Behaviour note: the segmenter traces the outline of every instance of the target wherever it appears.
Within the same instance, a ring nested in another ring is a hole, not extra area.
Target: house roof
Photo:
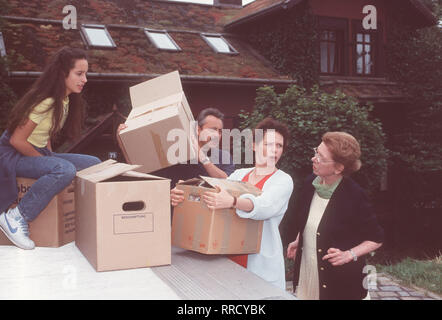
[[[6,26],[3,32],[7,53],[17,53],[12,62],[11,71],[21,71],[36,72],[41,71],[49,55],[62,46],[85,47],[81,37],[79,28],[81,24],[100,24],[106,26],[116,45],[116,49],[99,49],[89,48],[90,73],[104,74],[156,75],[179,70],[181,75],[192,77],[202,77],[221,80],[227,78],[237,79],[290,80],[285,76],[280,74],[263,58],[246,43],[232,34],[222,34],[223,28],[221,21],[224,15],[235,9],[160,1],[144,1],[140,0],[126,1],[114,0],[70,1],[77,8],[78,24],[76,30],[64,30],[62,22],[66,14],[62,13],[64,3],[51,0],[43,0],[38,3],[30,0],[24,1],[10,0],[11,9],[6,20]],[[157,49],[148,39],[144,32],[144,28],[166,30],[183,51],[173,52]],[[240,53],[235,55],[216,53],[202,38],[201,33],[212,33],[221,34]],[[40,10],[44,7],[49,10]]]
[[[290,8],[299,3],[305,0],[257,0],[252,3],[238,11],[236,14],[229,18],[226,18],[225,29],[229,30],[246,23],[251,22],[263,17],[276,11],[282,10]]]
[[[235,15],[225,20],[225,30],[231,30],[243,24],[256,21],[258,19],[266,15],[279,11],[292,8],[292,7],[306,0],[256,0],[256,1],[238,11]],[[437,19],[426,5],[420,0],[403,0],[410,6],[411,10],[415,10],[415,19],[420,21],[415,21],[419,27],[431,26],[438,23]]]

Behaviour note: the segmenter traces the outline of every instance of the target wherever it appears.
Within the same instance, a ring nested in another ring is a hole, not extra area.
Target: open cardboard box
[[[263,221],[240,218],[233,209],[210,210],[202,200],[202,195],[208,191],[216,192],[216,186],[220,187],[235,196],[239,196],[245,193],[249,193],[257,196],[261,194],[261,190],[246,182],[227,180],[201,176],[201,178],[195,178],[177,184],[177,188],[184,191],[184,201],[174,208],[172,226],[172,245],[206,254],[245,254],[258,253],[260,249],[263,224]]]
[[[75,240],[75,214],[74,191],[74,183],[72,183],[53,198],[38,216],[29,225],[30,238],[32,239],[37,247],[60,247]],[[18,199],[11,207],[15,207],[18,203],[29,190],[29,188],[37,181],[34,179],[17,177]],[[0,232],[0,245],[14,245],[3,232]]]
[[[113,160],[109,160],[88,168],[77,173],[75,195],[77,213],[76,218],[76,245],[97,271],[102,271],[166,265],[171,264],[170,195],[170,180],[133,171],[140,166],[117,163]]]
[[[178,70],[130,87],[130,93],[132,109],[125,123],[128,127],[119,133],[119,141],[120,147],[128,163],[142,165],[137,171],[148,173],[196,158],[196,154],[191,147],[191,135],[196,130],[192,126],[194,118],[182,88]],[[171,135],[168,140],[169,131]],[[180,135],[179,139],[176,134]]]

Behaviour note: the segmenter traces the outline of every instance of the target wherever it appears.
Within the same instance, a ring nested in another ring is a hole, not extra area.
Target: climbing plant
[[[270,61],[273,67],[283,74],[285,74],[297,80],[299,85],[308,88],[317,83],[319,78],[319,36],[316,19],[312,13],[307,0],[295,8],[284,10],[268,18],[263,18],[259,23],[243,29],[244,39],[259,51],[264,57]]]

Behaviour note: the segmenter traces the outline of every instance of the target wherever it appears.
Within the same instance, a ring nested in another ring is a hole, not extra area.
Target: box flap
[[[129,171],[134,170],[141,167],[140,165],[131,165],[123,163],[111,163],[109,164],[100,166],[100,164],[95,166],[91,167],[89,171],[85,173],[81,172],[77,175],[80,177],[95,183],[109,179],[123,174]]]
[[[77,172],[76,176],[81,177],[91,174],[91,173],[99,171],[105,169],[118,161],[110,159],[95,165],[82,170]]]
[[[158,180],[171,180],[166,178],[157,176],[135,171],[128,171],[124,173],[121,175],[129,177],[142,178]]]
[[[183,181],[177,183],[177,185],[182,185],[199,186],[204,186],[211,187],[211,185],[208,185],[207,182],[199,178],[193,178]]]
[[[215,187],[217,186],[223,189],[231,191],[237,191],[242,193],[249,193],[256,196],[260,195],[262,192],[260,189],[251,184],[247,182],[229,180],[225,179],[214,178],[205,176],[200,176],[201,178],[202,179],[212,186]]]
[[[169,73],[144,82],[136,85],[129,88],[131,101],[133,108],[137,108],[145,105],[164,97],[172,95],[179,93],[183,91],[180,79],[179,71],[175,71],[170,73]]]

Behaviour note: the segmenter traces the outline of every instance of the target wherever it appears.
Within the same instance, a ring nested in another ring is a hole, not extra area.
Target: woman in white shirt
[[[219,192],[208,192],[202,197],[209,209],[235,208],[238,217],[264,221],[260,252],[256,254],[250,254],[247,258],[247,269],[276,286],[285,289],[285,272],[282,241],[279,232],[279,225],[287,209],[290,197],[293,190],[293,182],[291,176],[276,167],[288,142],[289,132],[285,125],[271,118],[266,118],[256,126],[253,149],[255,153],[255,166],[250,168],[238,169],[231,174],[227,179],[239,181],[246,181],[258,187],[264,192],[259,196],[254,196],[250,194],[244,194],[237,198],[231,195],[225,190],[219,189]],[[185,199],[179,189],[172,189],[171,194],[171,203],[175,206]]]

